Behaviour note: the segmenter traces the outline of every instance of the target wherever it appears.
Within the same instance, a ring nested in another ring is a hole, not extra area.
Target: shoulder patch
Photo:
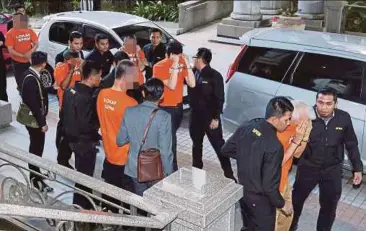
[[[262,133],[258,130],[255,128],[252,130],[252,133],[259,137],[262,136]]]

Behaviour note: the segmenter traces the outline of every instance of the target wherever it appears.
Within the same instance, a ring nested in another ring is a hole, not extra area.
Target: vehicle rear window
[[[287,71],[291,65],[297,53],[298,52],[292,51],[279,49],[258,47],[248,47],[242,58],[239,63],[238,72],[249,74],[254,76],[271,80],[281,82]]]
[[[361,97],[362,84],[365,73],[365,63],[360,61],[353,60],[337,57],[317,54],[305,53],[298,66],[294,74],[290,79],[290,83],[295,86],[317,92],[322,88],[327,87],[333,88],[338,92],[338,96],[345,99],[355,101],[360,101]]]

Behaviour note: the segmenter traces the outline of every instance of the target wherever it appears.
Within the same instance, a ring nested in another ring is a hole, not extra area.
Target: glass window
[[[298,52],[278,49],[257,47],[248,47],[239,63],[238,72],[249,74],[254,76],[263,78],[275,81],[281,82],[286,73],[295,57]]]
[[[57,22],[52,25],[51,26],[49,32],[49,39],[50,41],[60,43],[64,45],[68,45],[69,34],[73,31],[82,31],[81,26],[80,24],[77,24],[69,22]]]
[[[108,35],[109,39],[109,49],[118,48],[120,48],[120,44],[111,36],[107,33],[106,32],[96,28],[88,26],[85,26],[84,35],[84,49],[89,51],[95,48],[95,38],[96,34],[101,33]]]
[[[341,98],[354,101],[358,101],[360,100],[362,85],[362,80],[365,73],[365,63],[358,61],[337,57],[315,54],[305,53],[300,63],[290,81],[291,85],[318,92],[321,88],[330,87],[336,90]]]
[[[136,34],[135,35],[137,39],[137,43],[142,47],[147,44],[150,43],[150,32],[152,28],[156,28],[162,31],[162,43],[166,43],[171,39],[173,39],[173,37],[165,32],[155,24],[151,22],[143,22],[145,23],[140,23],[128,26],[115,28],[113,29],[122,40],[123,40],[125,36],[132,34]]]

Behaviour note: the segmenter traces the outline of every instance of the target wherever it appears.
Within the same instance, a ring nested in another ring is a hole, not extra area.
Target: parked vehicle
[[[3,34],[5,36],[7,32],[7,26],[10,21],[12,21],[12,15],[3,13],[0,13],[0,30]],[[6,64],[6,68],[9,69],[11,66],[11,62],[10,55],[7,49],[5,48],[3,48],[1,52],[3,52],[3,56]]]
[[[319,32],[269,28],[251,30],[240,38],[244,45],[230,67],[226,79],[227,84],[226,99],[223,122],[225,129],[233,132],[242,122],[259,117],[263,117],[266,105],[273,96],[286,96],[291,99],[301,100],[310,105],[314,105],[317,91],[325,86],[335,88],[339,94],[338,107],[351,115],[354,128],[358,138],[363,163],[366,164],[366,138],[365,134],[366,122],[366,38],[350,35]],[[344,166],[350,167],[347,158]]]
[[[110,49],[113,54],[122,46],[124,37],[129,34],[136,34],[138,44],[141,48],[150,42],[150,32],[152,28],[158,28],[163,32],[162,42],[167,43],[174,37],[153,22],[144,18],[124,13],[103,11],[75,11],[71,12],[63,12],[43,17],[47,21],[40,31],[39,38],[39,50],[43,51],[48,53],[48,62],[47,69],[53,76],[53,69],[55,66],[55,59],[56,55],[68,46],[68,37],[71,31],[80,31],[84,37],[84,45],[83,50],[85,57],[94,47],[94,38],[97,33],[103,33],[109,35]],[[193,53],[188,51],[188,55]],[[185,96],[187,95],[185,89]]]

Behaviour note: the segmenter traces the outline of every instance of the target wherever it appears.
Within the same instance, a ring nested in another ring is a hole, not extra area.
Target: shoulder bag
[[[39,128],[38,122],[30,109],[27,105],[22,102],[21,102],[18,110],[16,116],[16,120],[20,123],[28,127],[35,128]],[[41,101],[41,109],[43,112],[44,108],[43,101],[44,100],[42,90],[40,84],[40,82],[36,79],[38,85]],[[23,81],[21,91],[21,95],[23,95],[24,81],[29,77],[37,78],[30,74],[26,76]]]
[[[138,164],[137,168],[138,176],[138,182],[141,183],[151,182],[164,179],[164,175],[162,163],[160,150],[153,148],[149,148],[145,150],[142,150],[144,144],[145,144],[149,129],[151,125],[153,119],[159,109],[157,108],[152,111],[152,112],[149,118],[148,124],[145,128],[143,137],[141,145],[138,154]]]

